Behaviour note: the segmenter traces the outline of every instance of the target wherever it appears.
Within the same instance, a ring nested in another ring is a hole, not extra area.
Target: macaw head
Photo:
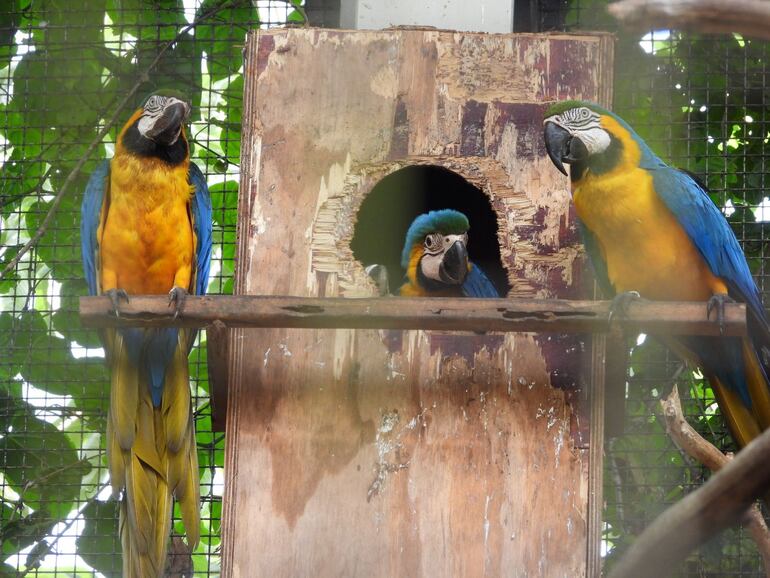
[[[172,92],[160,91],[149,96],[144,103],[137,121],[137,130],[141,136],[160,145],[170,146],[176,143],[182,132],[182,128],[189,116],[191,105],[180,95]]]
[[[124,126],[117,142],[123,150],[144,158],[157,158],[173,165],[187,161],[189,152],[184,127],[189,117],[191,107],[188,101],[180,94],[167,91],[159,91],[149,96],[141,106],[131,117]]]
[[[469,222],[465,215],[455,210],[445,209],[430,212],[419,216],[413,221],[407,232],[401,262],[411,282],[431,291],[441,290],[461,285],[465,281],[470,266],[467,249]]]
[[[551,160],[558,170],[567,175],[564,164],[572,164],[572,181],[580,179],[588,172],[599,174],[605,173],[627,163],[636,166],[642,153],[649,150],[632,129],[618,116],[594,103],[581,101],[564,101],[555,104],[547,110],[544,120],[544,134],[546,149]]]

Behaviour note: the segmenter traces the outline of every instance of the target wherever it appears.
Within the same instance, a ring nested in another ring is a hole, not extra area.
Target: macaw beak
[[[544,138],[547,152],[551,160],[558,170],[566,176],[568,174],[564,166],[564,162],[568,164],[588,158],[588,151],[584,144],[579,137],[574,137],[564,128],[553,122],[546,120],[544,130]]]
[[[188,104],[180,100],[175,100],[167,105],[162,114],[150,129],[146,132],[145,136],[150,139],[160,144],[169,145],[173,144],[177,139],[181,131],[181,126],[188,114],[190,108]]]
[[[458,240],[447,250],[443,257],[439,270],[439,275],[443,283],[454,285],[459,285],[463,283],[468,273],[468,255],[466,246],[463,242]]]

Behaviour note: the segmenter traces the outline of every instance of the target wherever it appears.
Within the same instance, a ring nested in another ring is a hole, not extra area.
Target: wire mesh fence
[[[0,282],[0,545],[3,555],[0,575],[73,576],[120,575],[116,504],[111,498],[102,445],[108,397],[104,355],[96,334],[79,328],[76,297],[87,293],[79,262],[79,195],[96,160],[111,156],[116,130],[149,92],[170,86],[187,94],[195,104],[191,130],[193,158],[207,176],[214,207],[215,250],[210,292],[232,291],[242,91],[242,47],[247,29],[303,19],[293,0],[92,0],[86,3],[11,1],[0,15],[0,270],[19,258]],[[704,38],[661,29],[647,34],[618,36],[615,108],[662,157],[701,176],[732,223],[763,292],[770,291],[765,223],[770,219],[770,200],[766,194],[768,45],[740,38]],[[725,450],[734,449],[707,384],[651,340],[640,339],[634,346],[627,392],[625,434],[608,443],[605,479],[605,553],[609,565],[659,512],[708,479],[709,473],[675,449],[665,433],[658,402],[678,382],[690,423]],[[190,557],[182,556],[169,575],[217,575],[223,470],[223,437],[211,429],[205,346],[191,352],[191,376],[197,391],[196,414],[202,486],[202,542],[192,557],[193,570],[184,567]],[[705,546],[682,567],[680,576],[764,576],[756,549],[743,530],[732,530]],[[615,29],[604,12],[606,0],[542,1],[531,18],[535,29]],[[65,194],[41,241],[20,259],[17,254],[43,222],[75,165],[95,141],[96,150]],[[138,88],[102,142],[98,138],[123,98]]]
[[[619,30],[607,14],[605,0],[576,0],[567,7],[554,2],[549,11],[560,11],[560,19],[554,28],[617,31],[614,110],[630,123],[655,152],[672,165],[691,171],[709,187],[713,200],[723,209],[745,252],[756,281],[766,300],[768,291],[767,240],[770,200],[765,192],[768,145],[767,117],[768,44],[740,37],[704,37],[672,30],[653,30],[641,35]],[[605,478],[605,540],[603,547],[609,568],[647,525],[666,509],[709,479],[711,473],[678,450],[666,434],[659,401],[678,383],[686,418],[703,436],[724,451],[736,451],[719,412],[714,395],[704,378],[653,340],[642,337],[633,346],[627,385],[624,434],[607,443]],[[703,545],[673,576],[765,576],[761,559],[747,532],[738,527]]]
[[[116,500],[111,499],[102,443],[108,399],[104,353],[95,333],[81,329],[77,315],[77,296],[87,294],[80,265],[79,206],[85,182],[98,159],[111,157],[116,132],[147,95],[157,88],[175,88],[191,98],[194,108],[190,133],[193,159],[207,176],[214,208],[214,249],[210,292],[232,291],[242,92],[242,50],[247,29],[302,21],[300,3],[275,0],[92,0],[85,2],[9,0],[0,12],[0,163],[3,173],[0,185],[0,269],[10,268],[0,280],[0,535],[1,576],[119,576],[121,569]],[[197,394],[194,406],[201,474],[202,512],[201,543],[194,555],[172,556],[168,576],[219,575],[219,527],[223,478],[223,435],[212,431],[208,391],[205,343],[198,343],[191,353],[191,377]],[[19,258],[18,253],[43,223],[69,175],[94,142],[95,152],[61,197],[58,208],[39,243]],[[113,113],[134,90],[113,126],[109,124]],[[171,552],[185,553],[176,540]],[[99,131],[108,128],[107,136],[100,142]],[[174,529],[179,534],[183,528],[177,519]]]

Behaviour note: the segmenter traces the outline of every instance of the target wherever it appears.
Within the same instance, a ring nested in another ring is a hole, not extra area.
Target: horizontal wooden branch
[[[82,325],[92,327],[127,326],[159,327],[163,326],[205,327],[217,321],[228,327],[282,328],[428,329],[433,330],[527,332],[598,332],[607,330],[610,302],[563,300],[431,298],[407,298],[393,297],[357,299],[266,296],[224,296],[188,297],[176,320],[165,296],[132,296],[129,303],[120,303],[120,318],[112,312],[110,301],[105,297],[83,297],[79,300]],[[626,317],[613,319],[626,330],[669,335],[693,334],[700,335],[719,335],[719,329],[715,321],[706,319],[706,303],[653,302],[643,300],[631,303]],[[727,304],[725,308],[725,335],[746,335],[746,310],[743,304]]]
[[[694,549],[727,528],[738,523],[755,500],[766,494],[770,486],[770,430],[767,430],[736,455],[735,459],[725,466],[706,483],[660,515],[635,541],[610,574],[608,578],[624,578],[630,576],[637,578],[661,578],[675,571],[678,564]]]
[[[625,25],[647,30],[655,28],[675,28],[707,33],[739,33],[745,36],[761,39],[770,39],[770,2],[765,0],[622,0],[609,5],[608,11]]]

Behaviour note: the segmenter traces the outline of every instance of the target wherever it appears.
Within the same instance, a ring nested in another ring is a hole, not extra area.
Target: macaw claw
[[[120,318],[119,307],[120,300],[122,299],[128,304],[130,300],[126,291],[122,289],[111,289],[104,292],[103,294],[109,298],[112,306],[112,311],[116,317],[116,318]]]
[[[628,291],[616,295],[612,300],[610,307],[608,318],[608,325],[611,325],[613,318],[624,319],[628,316],[628,309],[631,303],[641,299],[641,295],[636,291]]]
[[[174,305],[174,314],[173,318],[176,319],[183,308],[185,300],[188,295],[188,291],[183,288],[178,286],[174,286],[169,292],[169,306]]]
[[[725,293],[714,294],[707,302],[707,318],[710,319],[712,311],[716,311],[716,320],[718,324],[720,332],[720,335],[724,335],[725,327],[725,313],[724,309],[725,303],[734,303],[735,300]]]

